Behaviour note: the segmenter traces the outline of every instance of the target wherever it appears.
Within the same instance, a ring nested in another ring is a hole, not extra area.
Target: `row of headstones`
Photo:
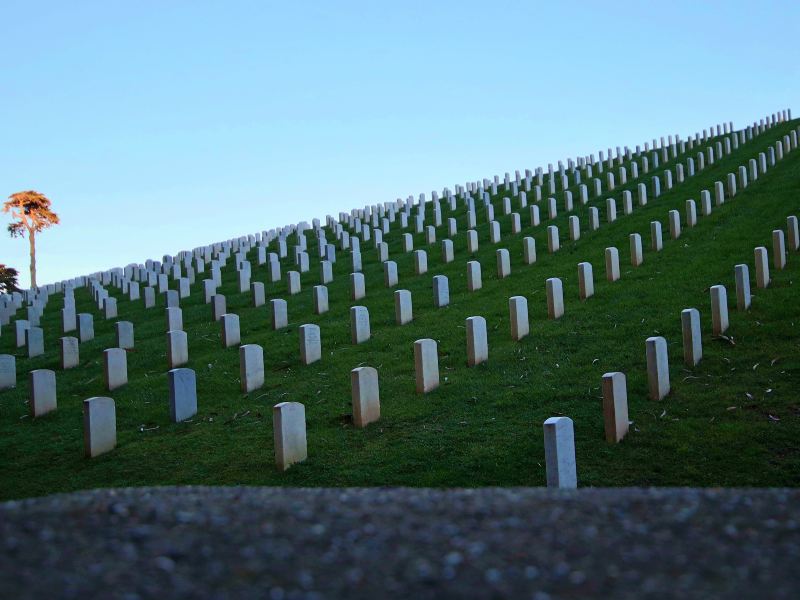
[[[29,350],[29,356],[37,356],[43,352],[43,333],[38,327],[29,332],[24,321],[17,321],[17,346],[21,346],[23,331]],[[237,316],[228,314],[223,323],[223,346],[239,344]],[[579,267],[579,280],[582,298],[589,297],[593,288],[591,277],[591,264],[581,263]],[[319,314],[327,310],[327,288],[316,285],[314,296],[315,312]],[[132,324],[123,322],[117,326],[119,339],[131,341],[120,341],[120,347],[128,347],[133,345]],[[506,277],[510,271],[508,250],[498,250],[498,277]],[[480,286],[480,265],[472,261],[468,266],[470,288],[475,289]],[[636,266],[641,263],[641,241],[637,233],[631,236],[632,263]],[[387,287],[396,284],[396,264],[387,260],[384,265]],[[613,280],[611,273],[617,272],[618,254],[608,248],[606,262],[609,278]],[[218,320],[225,311],[223,296],[212,296],[214,319]],[[787,152],[797,145],[796,131],[792,131],[794,137],[786,135],[782,143],[775,144],[779,154],[785,145]],[[660,222],[652,222],[651,229],[654,250],[661,250]],[[91,285],[98,303],[108,302],[108,295],[99,283],[93,281]],[[676,211],[670,211],[670,228],[674,239],[679,235],[680,222]],[[548,245],[551,252],[558,248],[557,230],[552,225],[548,230]],[[173,308],[179,304],[178,291],[168,289],[165,293],[167,306]],[[427,261],[423,251],[417,251],[416,262],[418,275],[425,271]],[[299,275],[290,271],[289,281],[290,293],[299,293]],[[64,313],[71,309],[74,315],[74,296],[70,296],[72,289],[66,289]],[[710,194],[706,190],[700,195],[704,214],[710,213]],[[570,239],[577,239],[579,232],[577,217],[570,217]],[[724,202],[724,192],[721,181],[715,184],[715,194],[718,205]],[[608,220],[613,221],[616,217],[615,200],[607,199]],[[736,175],[728,174],[728,192],[732,197],[736,192]],[[255,283],[253,289],[255,305],[259,305],[258,297],[263,297],[263,284]],[[693,225],[695,212],[692,208],[692,201],[687,201],[687,222]],[[740,186],[746,187],[748,174],[745,166],[739,169]],[[66,338],[62,343],[62,365],[65,348],[74,348],[73,338]],[[452,259],[452,247],[443,244],[445,263]],[[756,160],[750,160],[750,177],[754,180],[757,176]],[[526,257],[535,255],[535,245],[530,252],[531,238],[526,238]],[[82,321],[87,325],[81,329],[88,331],[91,327],[91,315],[82,315]],[[353,299],[361,297],[358,288],[363,289],[363,279],[361,285],[353,284]],[[183,346],[179,333],[178,340],[169,340],[168,347]],[[766,168],[766,159],[762,152],[760,159],[762,174]],[[168,332],[174,329],[169,323],[174,318],[167,309]],[[642,192],[640,187],[640,204],[646,204],[646,192]],[[500,238],[497,226],[493,231],[493,238]],[[91,333],[85,333],[80,339],[91,339]],[[630,196],[625,204],[627,213],[630,207]],[[323,260],[322,269],[324,279],[326,262]],[[109,315],[107,308],[107,318],[116,316],[116,311]],[[595,211],[593,222],[597,225],[597,216]],[[177,351],[179,357],[188,353]],[[446,302],[434,303],[443,306]],[[206,290],[207,300],[210,291]]]
[[[239,238],[195,249],[190,253],[185,251],[178,254],[180,258],[187,259],[191,256],[202,257],[207,261],[213,251],[221,251],[225,243],[231,246],[244,242],[251,244],[256,242],[261,243],[268,243],[278,237],[285,237],[287,233],[301,230],[308,225],[304,222],[297,225],[286,226],[282,229],[275,229],[257,234]],[[124,269],[114,269],[102,274],[102,279],[105,284],[114,277],[122,278],[120,272],[124,272],[125,279],[129,280],[133,278],[133,271],[141,266],[130,265]],[[767,127],[791,118],[790,112],[784,111],[766,120],[762,119],[760,127],[753,127],[758,131],[762,131]],[[732,124],[726,124],[722,127],[717,126],[717,134],[733,132]],[[166,264],[162,265],[167,272],[173,267],[172,258],[164,256]],[[156,261],[149,260],[144,264],[145,269],[153,270]],[[315,229],[319,229],[319,219],[314,219]],[[618,162],[622,162],[619,148],[617,148]],[[662,150],[666,150],[663,137],[661,143]],[[673,154],[675,154],[674,146],[670,135],[670,144],[673,148]],[[630,159],[630,153],[626,146],[626,157]],[[578,161],[581,166],[586,162],[585,158]],[[698,132],[695,136],[695,140],[699,142],[700,136]],[[748,135],[752,137],[752,129],[748,127]],[[537,169],[537,174],[541,180],[541,169]],[[707,139],[705,129],[703,135],[703,142]],[[560,170],[563,176],[563,167],[559,160]],[[508,189],[508,174],[506,174],[506,189]],[[519,185],[519,172],[517,172],[517,185]],[[652,147],[656,148],[656,142],[654,138]],[[574,165],[570,159],[570,166],[574,169]],[[549,169],[552,178],[552,164]],[[190,261],[186,259],[185,263],[187,267]],[[609,148],[609,167],[611,153]],[[599,167],[602,168],[602,156]],[[526,171],[528,178],[530,177],[530,172]],[[499,179],[495,177],[495,185]],[[51,288],[56,289],[57,283]],[[173,278],[177,276],[173,271]],[[637,155],[640,150],[637,146]],[[647,150],[647,143],[644,148]]]

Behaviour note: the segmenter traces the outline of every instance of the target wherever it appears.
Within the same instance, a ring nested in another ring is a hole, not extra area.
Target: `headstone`
[[[735,266],[735,275],[737,302],[737,309],[740,311],[744,311],[749,309],[751,302],[751,297],[749,273],[749,267],[745,264],[740,264]]]
[[[605,249],[605,260],[606,276],[608,281],[611,282],[617,281],[620,277],[619,250],[615,247],[609,247]]]
[[[558,278],[548,278],[546,281],[546,289],[548,312],[549,319],[559,319],[564,313],[563,290],[562,280]]]
[[[482,288],[481,266],[478,261],[467,261],[467,287],[468,291],[473,292]]]
[[[405,325],[413,320],[413,313],[411,292],[408,290],[398,290],[394,293],[396,325]]]
[[[166,332],[167,352],[167,360],[168,366],[170,370],[188,363],[188,338],[186,332],[179,330],[175,330]]]
[[[497,275],[498,279],[503,279],[509,276],[511,272],[510,257],[509,251],[506,249],[498,249],[496,252],[496,261]]]
[[[106,397],[93,397],[83,401],[84,448],[86,457],[92,458],[113,450],[116,445],[116,423],[115,404],[113,399]]]
[[[64,308],[61,310],[62,322],[62,329],[64,333],[68,333],[77,329],[77,316],[73,305],[68,308]]]
[[[421,275],[427,273],[427,254],[425,250],[417,250],[413,253],[415,265],[415,275]]]
[[[278,330],[288,326],[288,306],[286,300],[280,299],[270,299],[271,315],[271,324],[273,330]]]
[[[391,288],[398,284],[397,262],[393,261],[387,261],[383,263],[384,277],[384,281],[385,287]]]
[[[513,340],[518,341],[527,336],[530,330],[527,299],[523,296],[514,296],[509,298],[509,308],[511,335]]]
[[[6,354],[0,354],[0,391],[2,390],[11,389],[16,387],[16,359],[14,355]]]
[[[649,337],[646,341],[646,351],[649,397],[653,400],[661,400],[669,393],[670,389],[668,357],[667,344],[665,338],[660,337]]]
[[[414,342],[414,354],[416,381],[416,389],[417,393],[427,393],[439,387],[439,373],[437,344],[435,340],[431,339],[421,339]]]
[[[263,352],[262,346],[255,344],[246,344],[239,347],[240,370],[240,381],[242,393],[247,394],[262,387],[265,381],[265,374]]]
[[[221,343],[223,348],[227,348],[239,345],[241,341],[240,330],[240,323],[239,316],[235,314],[223,314],[220,320],[221,327],[220,334]]]
[[[306,365],[312,364],[317,361],[321,360],[321,336],[320,327],[315,324],[305,324],[300,326],[299,330],[300,346],[300,352],[301,362]]]
[[[180,307],[180,300],[178,292],[175,290],[169,290],[164,293],[165,305],[167,307]]]
[[[173,307],[165,309],[166,329],[168,331],[179,330],[183,330],[182,309]]]
[[[16,347],[20,348],[25,346],[27,342],[27,333],[31,326],[30,322],[26,320],[18,319],[15,322],[15,329]]]
[[[602,375],[603,407],[605,438],[608,443],[618,443],[624,438],[629,429],[626,376],[621,372],[609,372]]]
[[[547,227],[547,234],[548,250],[551,254],[559,250],[559,235],[557,226],[553,225]]]
[[[471,229],[467,231],[467,249],[468,253],[473,254],[477,252],[479,247],[477,231]]]
[[[725,333],[729,325],[727,299],[727,293],[726,288],[722,285],[715,285],[710,288],[712,320],[712,332],[714,336],[719,336]]]
[[[547,487],[566,489],[577,489],[577,478],[575,454],[573,421],[567,417],[550,417],[543,423],[544,437]]]
[[[128,383],[127,368],[127,354],[125,350],[120,348],[110,348],[103,351],[104,363],[104,377],[107,391],[112,391],[127,384]]]
[[[194,416],[197,412],[196,376],[194,370],[186,368],[173,368],[168,373],[170,417],[173,422],[181,422]]]
[[[301,287],[300,272],[296,271],[288,271],[287,274],[287,291],[289,295],[295,295],[301,292]]]
[[[365,287],[365,278],[363,273],[351,273],[350,278],[351,300],[356,301],[361,299],[366,296]]]
[[[687,227],[693,227],[696,225],[697,221],[696,203],[691,199],[686,201],[685,205],[686,215],[686,223]]]
[[[568,225],[569,237],[571,241],[577,241],[580,237],[580,226],[578,217],[573,215],[568,218]]]
[[[641,265],[643,261],[642,245],[641,236],[637,232],[629,235],[630,244],[631,262],[632,266],[637,267]]]
[[[585,300],[594,295],[593,271],[591,263],[585,262],[578,263],[579,295],[581,300]]]
[[[273,434],[276,466],[279,471],[284,471],[294,464],[304,461],[307,457],[307,447],[305,409],[303,404],[296,402],[283,402],[273,406]]]
[[[763,247],[757,247],[754,251],[755,258],[756,278],[757,288],[767,288],[770,282],[770,277],[767,248]]]
[[[446,307],[449,303],[449,287],[448,278],[443,275],[436,275],[433,279],[433,285],[434,307],[439,308]]]
[[[797,251],[800,247],[800,231],[798,228],[798,217],[793,215],[787,217],[787,228],[788,248],[792,251]]]
[[[606,217],[608,223],[613,223],[616,219],[616,201],[612,198],[606,199]]]
[[[132,349],[135,347],[134,334],[134,326],[132,322],[126,321],[117,321],[115,325],[117,343],[117,347],[126,350]]]
[[[28,359],[40,356],[44,354],[44,333],[42,328],[38,327],[30,327],[26,332],[27,353]]]
[[[362,428],[373,422],[378,421],[380,417],[380,404],[378,374],[376,368],[365,366],[351,370],[351,379],[353,422],[356,427]]]
[[[253,307],[259,307],[265,304],[265,288],[264,283],[260,282],[252,282],[250,287],[251,293],[251,301]]]
[[[486,322],[485,318],[478,316],[473,316],[466,319],[467,357],[468,366],[475,366],[488,360],[488,343]]]
[[[57,406],[56,381],[56,376],[54,371],[45,369],[36,369],[29,372],[29,404],[30,416],[35,418],[56,410]]]
[[[686,365],[693,367],[699,363],[702,357],[702,341],[700,325],[700,315],[697,309],[691,308],[689,309],[684,309],[681,313],[682,334],[684,361]]]
[[[212,299],[212,321],[219,321],[225,313],[227,315],[226,298],[223,294],[216,294]]]
[[[784,231],[777,229],[772,231],[773,249],[773,265],[776,270],[783,270],[786,265],[786,249]]]
[[[329,311],[328,291],[327,287],[323,285],[313,286],[313,310],[314,314],[323,314]]]
[[[670,237],[674,240],[679,238],[681,233],[681,228],[680,215],[677,210],[670,210],[668,214],[669,227],[670,233]]]
[[[77,337],[62,337],[60,340],[60,361],[61,369],[65,370],[77,367],[79,364],[79,343]]]
[[[650,223],[651,235],[651,247],[653,251],[657,252],[662,250],[663,246],[662,227],[660,221],[653,221]]]
[[[360,344],[369,340],[371,336],[369,314],[367,307],[363,306],[352,306],[350,309],[351,333],[351,342],[354,344]]]

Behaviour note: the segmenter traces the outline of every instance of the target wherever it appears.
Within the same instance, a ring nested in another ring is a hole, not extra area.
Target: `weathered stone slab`
[[[329,311],[328,290],[327,286],[322,285],[313,286],[313,310],[314,314],[323,314]]]
[[[27,340],[27,332],[31,326],[30,322],[27,320],[17,319],[15,322],[15,335],[16,347],[19,348],[25,347]]]
[[[301,287],[300,272],[296,271],[289,271],[286,278],[287,280],[287,291],[289,295],[295,295],[300,293]]]
[[[609,247],[605,249],[605,261],[606,277],[609,282],[617,281],[620,277],[620,271],[619,252],[616,247]]]
[[[552,225],[547,227],[547,235],[548,251],[551,253],[558,251],[560,246],[559,238],[559,234],[557,226]]]
[[[350,284],[351,300],[356,301],[364,298],[366,294],[365,287],[365,278],[363,273],[351,273],[350,278]]]
[[[182,309],[172,307],[174,308],[166,308],[165,311],[166,331],[183,330]]]
[[[250,286],[252,307],[259,307],[265,304],[265,288],[264,283],[260,282],[252,282]]]
[[[496,266],[498,279],[503,279],[507,277],[511,274],[510,255],[509,251],[506,249],[498,249],[496,252]]]
[[[212,300],[212,321],[219,321],[223,315],[227,313],[226,297],[221,294],[215,294]]]
[[[687,366],[693,367],[699,363],[702,358],[702,340],[700,324],[700,314],[697,309],[691,308],[689,309],[684,309],[681,313],[682,334],[684,361]]]
[[[786,248],[784,232],[780,228],[772,231],[773,249],[773,265],[776,270],[783,270],[786,265]]]
[[[637,267],[641,265],[643,261],[642,241],[640,234],[634,233],[629,236],[631,260],[632,266]]]
[[[44,354],[44,333],[42,328],[38,327],[30,327],[25,331],[26,335],[27,355],[29,359],[40,356]]]

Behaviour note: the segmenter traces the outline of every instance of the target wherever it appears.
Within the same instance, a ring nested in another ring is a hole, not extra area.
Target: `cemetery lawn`
[[[2,329],[0,352],[17,355],[18,388],[0,393],[0,499],[20,498],[88,488],[180,484],[295,486],[543,486],[545,481],[542,423],[549,416],[566,415],[574,420],[578,476],[580,486],[797,486],[800,478],[800,254],[790,250],[786,270],[776,271],[772,264],[772,230],[785,229],[787,215],[800,215],[800,151],[796,150],[707,217],[700,214],[700,191],[712,187],[800,124],[797,120],[774,127],[675,187],[641,208],[636,201],[635,180],[582,206],[575,193],[575,212],[564,213],[561,193],[557,194],[560,215],[552,223],[542,208],[542,225],[531,228],[527,209],[521,209],[523,234],[510,235],[510,217],[502,215],[502,192],[493,198],[503,240],[491,245],[482,209],[478,208],[479,251],[472,258],[482,264],[483,290],[466,292],[466,221],[462,203],[454,216],[445,202],[436,244],[426,247],[423,234],[414,234],[414,247],[428,249],[428,273],[415,277],[412,253],[402,253],[399,218],[388,237],[390,259],[398,263],[399,286],[386,290],[372,242],[361,242],[367,294],[359,303],[349,301],[349,255],[338,248],[328,314],[312,314],[312,288],[319,280],[313,237],[309,234],[312,269],[302,276],[302,293],[285,296],[287,261],[282,261],[283,281],[266,284],[267,306],[251,308],[249,293],[239,294],[232,258],[222,272],[228,311],[240,314],[243,342],[264,346],[266,386],[245,396],[239,390],[239,349],[220,347],[219,329],[202,297],[202,274],[182,304],[184,325],[189,337],[189,367],[197,371],[199,413],[187,423],[170,423],[163,298],[149,311],[107,286],[119,302],[120,319],[135,323],[136,348],[128,352],[129,385],[108,394],[104,389],[102,351],[116,345],[113,320],[103,320],[85,288],[75,290],[77,312],[95,313],[95,340],[80,345],[80,368],[59,370],[60,295],[52,295],[43,317],[46,355],[30,360],[14,345],[13,324]],[[309,459],[282,474],[274,469],[272,406],[283,401],[300,401],[306,408]],[[118,447],[94,460],[83,458],[82,400],[94,396],[111,396],[116,402]],[[605,443],[600,377],[611,370],[627,373],[631,432],[619,445]],[[381,419],[362,430],[351,423],[350,370],[363,364],[376,367],[380,376]],[[661,334],[668,341],[672,392],[662,402],[647,399],[645,338]],[[39,367],[57,371],[58,411],[34,420],[28,416],[28,371]],[[441,388],[426,395],[415,394],[413,341],[429,337],[438,341]],[[701,311],[704,360],[694,369],[683,365],[680,311],[693,306]],[[490,361],[473,369],[466,366],[465,319],[475,314],[487,318]],[[731,325],[725,338],[712,338],[709,286],[726,285]],[[318,322],[322,336],[322,361],[306,367],[299,362],[298,326]],[[519,343],[510,339],[508,298],[516,294],[527,297],[532,333]],[[368,307],[373,338],[357,347],[350,343],[349,307],[355,303]],[[754,297],[750,312],[737,312],[733,265],[748,263]],[[558,321],[547,320],[545,280],[551,276],[563,278],[566,314]],[[412,291],[415,321],[400,328],[394,321],[394,288]],[[772,281],[768,289],[756,289],[753,249],[768,247]],[[594,266],[595,295],[585,302],[578,299],[577,264],[583,260]],[[458,217],[454,263],[442,264],[440,248],[449,215]],[[439,273],[450,277],[450,306],[433,309],[431,278]],[[269,298],[288,299],[289,328],[270,330]],[[605,279],[604,248],[619,248],[622,279],[611,284]],[[512,274],[502,281],[495,276],[495,250],[510,249]],[[631,268],[628,235],[641,233],[645,263]],[[665,247],[658,254],[650,249],[650,221],[661,220]],[[534,265],[522,264],[522,236],[535,237],[538,259]],[[678,209],[684,229],[679,240],[669,239],[668,210]],[[548,255],[545,226],[559,226],[562,250]],[[684,202],[691,197],[698,202],[698,226],[686,229]],[[568,214],[581,217],[581,238],[573,243],[567,239]],[[633,190],[634,213],[622,214],[621,189]],[[588,231],[588,206],[600,208],[600,230]],[[605,222],[605,201],[617,198],[618,221]],[[259,267],[252,249],[253,281],[267,281],[266,265]],[[674,169],[674,159],[645,176]],[[267,206],[262,227],[270,225]]]

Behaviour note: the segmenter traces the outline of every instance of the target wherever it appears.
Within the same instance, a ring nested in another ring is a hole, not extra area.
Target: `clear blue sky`
[[[672,133],[686,134],[726,119],[740,126],[763,114],[789,106],[800,116],[799,2],[510,2],[198,2],[160,1],[0,2],[0,195],[33,188],[50,196],[63,224],[38,238],[39,283],[125,264],[289,223],[489,176]],[[27,242],[0,237],[0,261],[17,267],[28,285]]]

